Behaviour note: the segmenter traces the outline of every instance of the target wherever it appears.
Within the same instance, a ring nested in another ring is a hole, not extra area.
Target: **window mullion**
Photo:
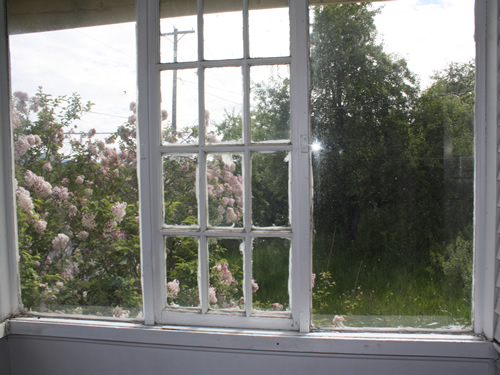
[[[303,73],[309,71],[308,4],[308,0],[290,1],[290,32],[292,61],[291,66],[291,83],[290,87],[291,103],[291,138],[293,147],[290,183],[291,199],[292,204],[291,209],[292,231],[294,235],[292,242],[291,281],[292,312],[295,324],[299,326],[300,332],[308,332],[310,324],[311,304],[312,266],[310,233],[311,229],[311,181],[309,107],[309,75]]]

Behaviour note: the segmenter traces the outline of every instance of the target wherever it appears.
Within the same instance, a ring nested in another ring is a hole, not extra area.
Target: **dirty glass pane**
[[[196,155],[166,155],[163,159],[164,213],[165,224],[170,225],[198,225],[198,212],[197,189],[198,159]]]
[[[282,141],[290,139],[290,74],[288,65],[273,65],[269,66],[255,66],[250,68],[251,87],[251,91],[250,95],[251,99],[250,105],[251,115],[251,136],[252,142],[277,141]]]
[[[414,6],[402,1],[392,2],[327,5],[312,7],[311,56],[312,81],[311,102],[313,143],[312,148],[314,185],[313,292],[313,324],[325,328],[360,327],[402,327],[462,329],[471,326],[474,178],[474,81],[475,77],[473,25],[474,1],[448,2],[420,2]],[[425,32],[416,28],[423,23],[427,25]],[[446,27],[441,21],[447,18]]]
[[[253,240],[252,265],[252,274],[253,306],[254,310],[269,311],[285,311],[290,309],[289,284],[290,242],[288,239],[276,238],[257,238]]]
[[[209,239],[209,285],[208,298],[211,309],[219,310],[219,309],[236,311],[245,309],[244,297],[243,270],[243,239]]]
[[[289,152],[282,151],[280,152],[256,152],[252,153],[252,178],[251,182],[252,194],[252,225],[259,227],[275,227],[290,226],[290,221],[289,214],[290,210],[289,201],[289,160],[290,156]]]
[[[174,1],[160,0],[160,62],[165,63],[195,61],[198,59],[198,37],[197,32],[196,1]]]
[[[210,226],[219,227],[243,227],[243,189],[242,166],[242,156],[238,154],[220,153],[222,154],[207,154],[207,187],[208,207],[208,221]]]
[[[249,10],[250,57],[278,57],[290,55],[290,39],[289,32],[290,28],[289,15],[289,8],[276,8],[270,9]],[[289,5],[284,0],[284,6]]]
[[[243,23],[242,2],[227,2],[223,3],[217,0],[204,0],[204,13],[203,17],[204,27],[204,59],[209,60],[234,59],[243,57]]]
[[[192,144],[198,142],[198,121],[199,117],[198,100],[198,75],[196,69],[185,69],[183,70],[169,70],[161,72],[161,107],[162,141],[166,144]]]
[[[135,23],[76,28],[73,22],[85,24],[85,19],[76,13],[68,24],[49,25],[40,12],[40,22],[19,24],[15,35],[9,35],[12,97],[12,129],[14,144],[20,279],[23,305],[28,310],[47,313],[81,314],[122,318],[140,318],[142,314],[138,197],[136,145],[136,110]],[[32,27],[40,27],[44,32],[30,32]],[[61,30],[47,31],[48,26]]]
[[[206,143],[218,143],[223,142],[238,143],[242,143],[242,125],[243,85],[242,70],[238,67],[225,67],[223,68],[213,68],[205,70],[205,107]]]
[[[171,307],[199,307],[200,301],[198,282],[198,262],[199,246],[197,238],[191,237],[172,237],[165,238],[166,276],[167,305]]]

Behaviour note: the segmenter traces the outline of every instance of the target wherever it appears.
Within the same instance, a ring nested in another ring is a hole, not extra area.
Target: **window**
[[[315,137],[322,148],[327,145],[318,120],[323,108],[316,80],[326,83],[313,74],[313,138],[309,133],[309,49],[307,2],[273,3],[271,9],[253,9],[252,5],[207,1],[180,5],[174,2],[150,0],[138,3],[138,66],[139,90],[137,107],[141,206],[142,294],[146,323],[282,329],[309,331],[311,324],[330,329],[334,325],[374,326],[378,324],[345,317],[363,291],[370,296],[362,272],[374,264],[365,257],[346,259],[354,292],[342,297],[342,309],[317,309],[316,302],[326,302],[320,295],[342,294],[337,276],[320,267],[343,247],[347,253],[370,240],[370,232],[351,247],[347,246],[350,226],[373,227],[395,253],[399,251],[400,237],[415,235],[371,226],[377,218],[389,215],[381,203],[399,189],[390,182],[381,181],[345,200],[351,203],[362,196],[374,209],[368,213],[344,206],[343,216],[361,216],[347,224],[329,220],[327,201],[338,203],[338,196],[321,198],[319,193],[325,185],[327,194],[349,185],[337,175],[355,175],[362,183],[348,186],[351,190],[362,189],[363,179],[405,178],[415,172],[406,164],[402,174],[389,165],[375,172],[381,152],[364,159],[365,165],[360,167],[361,162],[343,164],[335,170],[336,180],[318,185],[320,176],[316,170],[312,179],[310,148]],[[137,205],[128,204],[126,214],[122,216],[124,200],[102,197],[99,217],[106,217],[98,231],[116,239],[135,223]],[[386,110],[383,117],[371,116],[379,122],[394,121],[392,131],[403,122],[398,116],[416,102],[413,82],[400,82],[407,89],[386,95],[395,106],[386,109],[387,100],[380,99],[369,111]],[[72,229],[72,235],[44,238],[49,248],[69,253],[68,244],[86,241],[84,228]],[[111,289],[116,282],[140,296],[139,273],[129,282],[118,275],[105,280]],[[95,228],[91,208],[83,204],[78,209],[78,225]],[[138,315],[128,306],[120,306],[129,313],[114,309],[114,302],[109,300],[105,314],[121,317]],[[137,246],[132,257],[112,260],[119,270],[132,264],[138,269],[138,250]],[[311,238],[311,186],[314,190],[316,238]],[[469,152],[455,169],[463,171],[470,179],[471,161]],[[395,80],[405,78],[403,64],[393,63]],[[366,116],[362,111],[345,113],[352,124]],[[127,251],[125,242],[112,243],[121,257]],[[349,160],[354,160],[347,147],[335,150]],[[383,198],[370,198],[382,186],[388,187]],[[81,289],[75,294],[84,303],[90,291]],[[313,163],[328,154],[324,148],[313,155]],[[71,182],[77,190],[86,179],[76,176]],[[351,141],[361,137],[374,138],[366,133],[352,133]],[[373,66],[386,67],[382,62],[371,55]],[[416,325],[399,321],[381,326]],[[389,143],[396,138],[387,133],[380,136]],[[318,46],[314,30],[311,34],[313,49]],[[394,89],[385,85],[380,79],[380,91]],[[458,244],[459,230],[453,229],[453,238]],[[93,260],[98,275],[103,265]],[[97,154],[94,162],[100,163],[105,154]],[[356,153],[371,151],[355,145]],[[314,21],[322,15],[318,12],[308,17]],[[23,98],[18,95],[15,101],[22,108]],[[471,261],[468,244],[464,260]],[[318,245],[334,250],[319,252]],[[394,154],[400,155],[410,151],[397,149]],[[329,227],[318,236],[322,224]],[[264,48],[269,44],[278,45],[277,49]],[[395,207],[408,198],[399,197]],[[139,296],[134,307],[140,311]],[[313,264],[310,250],[314,242]],[[33,267],[41,260],[32,258]],[[97,313],[92,309],[76,312]],[[337,58],[325,64],[339,63]],[[401,313],[395,309],[386,315]],[[123,127],[122,135],[131,128]],[[353,9],[364,5],[348,5]],[[359,253],[371,252],[368,247]],[[470,141],[464,148],[470,150]]]

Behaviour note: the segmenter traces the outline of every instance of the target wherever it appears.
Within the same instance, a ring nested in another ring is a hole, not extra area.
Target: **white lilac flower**
[[[19,186],[16,191],[17,200],[18,206],[22,211],[27,213],[31,213],[34,208],[34,205],[31,199],[29,191],[25,190],[24,188]]]
[[[67,235],[60,233],[53,239],[52,244],[54,250],[57,251],[63,251],[66,247],[69,241],[69,237]]]
[[[180,290],[179,282],[176,278],[172,281],[167,283],[167,297],[173,298],[177,297],[178,294]]]
[[[88,238],[89,234],[89,233],[85,231],[81,231],[77,236],[77,238],[81,240],[81,241],[85,241]]]
[[[82,225],[87,228],[90,229],[92,229],[96,227],[97,225],[95,222],[95,220],[96,214],[84,213],[82,217]]]
[[[35,231],[40,234],[43,234],[46,229],[47,225],[47,222],[44,220],[40,220],[35,222],[34,227]]]
[[[113,216],[118,223],[121,222],[126,214],[126,211],[127,203],[125,202],[122,203],[116,202],[114,206],[111,208]]]
[[[53,196],[57,199],[63,202],[67,200],[69,197],[69,193],[67,188],[65,187],[61,187],[55,186],[52,191]]]

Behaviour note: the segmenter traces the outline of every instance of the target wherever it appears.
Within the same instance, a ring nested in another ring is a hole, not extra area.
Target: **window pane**
[[[288,152],[282,152],[262,153],[256,152],[252,154],[252,225],[259,227],[271,227],[290,226],[289,213],[289,158],[290,156]]]
[[[381,4],[342,4],[312,8],[311,19],[312,112],[314,196],[314,238],[313,251],[315,282],[313,293],[313,324],[325,327],[359,326],[439,328],[461,328],[471,326],[471,312],[474,152],[473,142],[474,80],[473,0],[443,4],[439,7],[423,1],[413,7],[404,2],[389,2]],[[425,33],[418,25],[426,24]]]
[[[198,220],[197,184],[198,166],[197,155],[169,155],[164,157],[163,167],[164,199],[164,216],[165,224],[170,225],[198,225]]]
[[[250,74],[252,83],[251,94],[251,132],[252,142],[259,142],[275,140],[286,140],[290,139],[290,79],[289,66],[285,65],[273,65],[271,66],[261,66],[251,67]]]
[[[279,8],[275,9],[255,10],[249,10],[250,55],[252,57],[269,57],[290,56],[290,41],[289,32],[290,28],[289,21],[289,13],[288,8]]]
[[[196,69],[179,70],[163,71],[161,74],[161,94],[162,106],[161,117],[163,133],[162,136],[164,144],[192,144],[198,142],[198,113],[198,77]]]
[[[15,171],[17,183],[18,229],[22,298],[25,308],[40,312],[58,312],[136,318],[142,311],[139,228],[136,164],[136,121],[135,23],[10,35],[11,70],[13,95],[13,128],[15,147]]]
[[[219,227],[243,227],[243,189],[242,166],[242,155],[234,154],[222,153],[224,154],[208,154],[207,159],[207,183],[208,211],[209,225]]]
[[[205,70],[205,119],[207,136],[206,143],[230,142],[233,143],[242,141],[242,124],[243,88],[243,81],[241,68],[229,67],[223,68],[214,68]]]
[[[195,61],[198,59],[198,44],[196,6],[196,2],[180,1],[160,1],[160,12],[161,16],[160,23],[160,62],[165,63]]]
[[[252,285],[254,293],[253,298],[253,308],[256,310],[279,311],[290,310],[289,284],[290,240],[279,238],[257,238],[253,240],[252,265]]]
[[[166,265],[166,277],[167,305],[173,307],[200,307],[200,300],[198,284],[198,264],[199,244],[197,239],[193,237],[167,237],[165,241]]]
[[[224,4],[217,0],[204,0],[204,4],[205,14],[203,15],[204,29],[204,56],[206,60],[234,59],[243,57],[243,15],[241,10],[241,2],[236,2],[228,3],[227,5],[231,4],[232,11],[224,12],[224,9],[220,9]],[[220,13],[212,13],[214,12],[222,12]]]
[[[208,293],[210,308],[213,309],[236,310],[244,310],[245,306],[243,294],[244,289],[243,278],[243,241],[240,239],[209,239],[209,271],[210,276]]]

